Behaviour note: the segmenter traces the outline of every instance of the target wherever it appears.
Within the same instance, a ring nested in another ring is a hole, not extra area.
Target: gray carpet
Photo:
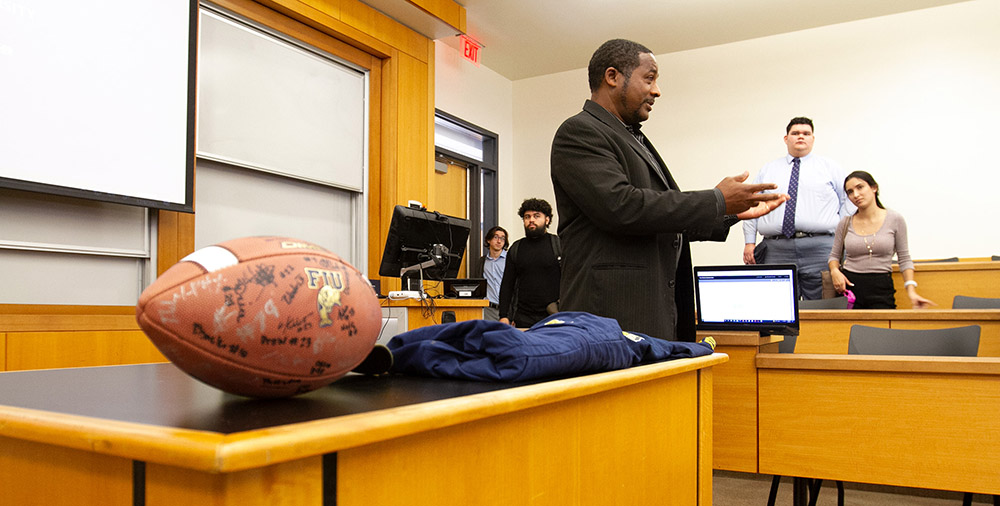
[[[895,505],[918,506],[962,506],[963,493],[944,491],[882,486],[853,483],[845,483],[845,506],[884,506]],[[772,476],[716,470],[713,475],[713,504],[719,506],[766,506],[771,483]],[[819,495],[817,506],[837,506],[837,491],[835,482],[824,482]],[[792,482],[790,478],[783,478],[779,487],[776,506],[792,505]],[[976,494],[973,501],[974,505],[993,504],[991,497]]]

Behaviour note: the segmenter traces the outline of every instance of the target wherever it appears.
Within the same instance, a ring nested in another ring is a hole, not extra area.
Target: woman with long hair
[[[856,298],[854,309],[895,309],[895,290],[892,278],[893,255],[897,258],[907,294],[914,309],[925,308],[937,304],[917,294],[913,263],[908,250],[906,223],[902,215],[894,210],[885,208],[879,199],[879,187],[870,173],[863,171],[855,171],[848,175],[843,185],[847,196],[858,208],[856,213],[841,220],[836,230],[833,247],[828,262],[834,287],[840,294],[850,289]],[[842,256],[845,261],[842,269],[840,263]]]

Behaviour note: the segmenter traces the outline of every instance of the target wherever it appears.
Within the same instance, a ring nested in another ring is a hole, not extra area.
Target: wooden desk
[[[727,360],[724,354],[713,355],[522,386],[393,376],[380,378],[350,375],[325,388],[292,399],[261,401],[227,395],[193,380],[168,363],[0,373],[0,503],[96,506],[207,504],[224,506],[293,505],[445,505],[539,504],[554,505],[711,504],[712,366]]]
[[[483,318],[483,308],[488,307],[489,303],[486,299],[431,298],[424,301],[413,299],[393,300],[387,298],[379,300],[385,318],[388,308],[406,308],[407,328],[398,330],[404,331],[441,323],[442,312],[449,311],[454,313],[457,321],[463,321]]]
[[[784,338],[780,336],[761,336],[757,333],[731,332],[698,332],[698,340],[710,335],[717,341],[716,352],[727,354],[730,358],[727,362],[713,367],[713,467],[717,469],[756,473],[758,464],[757,443],[757,425],[758,421],[756,357],[759,352],[777,352],[778,343]]]
[[[915,280],[919,283],[918,291],[921,295],[933,301],[943,308],[950,308],[955,295],[982,297],[1000,297],[1000,261],[961,261],[959,262],[935,262],[915,264]],[[903,287],[903,280],[896,263],[893,267],[893,285],[897,288],[896,297],[897,308],[912,308],[909,299]]]
[[[831,354],[847,354],[850,328],[854,324],[888,328],[917,329],[945,328],[977,324],[982,328],[978,355],[982,357],[1000,357],[1000,310],[958,309],[934,309],[922,310],[899,309],[895,310],[800,310],[800,330],[795,349],[796,353]]]
[[[1000,388],[1000,358],[908,357],[835,355],[760,354],[757,358],[759,393],[759,473],[1000,495]]]

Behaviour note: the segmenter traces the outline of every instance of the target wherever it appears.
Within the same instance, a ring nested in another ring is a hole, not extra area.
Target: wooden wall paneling
[[[176,259],[174,263],[179,261],[186,256],[195,250],[195,215],[187,213],[180,213],[177,218],[177,230]]]
[[[325,32],[332,36],[381,58],[389,57],[393,49],[399,50],[425,61],[425,37],[361,2],[353,0],[256,0],[257,2],[296,20]]]
[[[70,306],[0,305],[0,333],[3,337],[3,345],[0,349],[0,365],[6,370],[17,370],[159,362],[165,362],[166,358],[156,349],[136,324],[133,306]]]
[[[389,168],[383,155],[384,140],[382,133],[389,124],[383,116],[383,89],[382,78],[384,61],[374,56],[370,56],[369,101],[369,154],[368,165],[369,169],[367,210],[368,216],[368,249],[367,270],[363,269],[371,279],[377,278],[380,260],[384,246],[387,224],[383,222],[384,213],[382,203],[387,192],[385,186],[391,179],[386,173]]]
[[[371,221],[378,221],[380,230],[376,240],[377,248],[369,250],[370,262],[374,267],[371,272],[373,276],[377,274],[388,229],[391,221],[392,211],[396,204],[405,204],[405,201],[399,203],[398,196],[402,169],[396,147],[400,133],[400,122],[397,112],[399,98],[396,90],[399,86],[398,52],[393,52],[393,56],[382,61],[381,112],[382,128],[380,134],[381,179],[380,184],[380,198],[376,205],[379,212],[371,217]],[[382,277],[382,293],[386,294],[390,291],[400,289],[401,285],[399,278]]]
[[[916,310],[899,309],[895,310],[808,310],[800,311],[800,334],[797,339],[795,353],[822,354],[846,354],[848,350],[849,335],[851,327],[856,324],[884,328],[915,329],[931,329],[948,328],[972,325],[980,325],[981,329],[979,356],[986,357],[1000,357],[1000,310],[962,309],[958,310],[944,309]]]
[[[383,130],[381,151],[383,158],[382,184],[380,225],[381,229],[376,249],[370,251],[373,273],[377,273],[377,266],[381,258],[385,235],[391,221],[392,210],[395,205],[406,205],[409,200],[417,200],[427,205],[430,172],[433,166],[433,107],[428,98],[432,88],[427,64],[400,52],[395,52],[383,68],[382,104]],[[382,292],[400,289],[399,278],[382,278],[383,285]]]
[[[434,137],[435,125],[435,50],[434,41],[426,40],[425,45],[428,56],[426,61],[426,65],[421,68],[417,65],[417,70],[423,71],[413,76],[415,80],[423,79],[424,85],[423,90],[425,94],[424,101],[426,112],[416,117],[415,121],[422,121],[426,132],[426,142],[423,147],[423,154],[426,158],[427,162],[424,174],[427,179],[428,200],[430,200],[430,189],[432,185],[432,179],[435,175],[434,169],[436,150]],[[468,191],[463,187],[460,191],[464,194]],[[465,212],[461,215],[465,217]]]
[[[367,27],[372,25],[361,20],[351,19],[355,24],[359,24],[361,28],[342,21],[343,14],[341,6],[344,2],[336,0],[252,0],[258,3],[297,21],[310,26],[329,35],[352,45],[366,52],[383,58],[388,56],[393,48],[392,44],[366,31]],[[247,0],[225,0],[229,1],[249,1]]]
[[[7,371],[6,358],[6,334],[7,333],[0,331],[0,371]]]
[[[405,0],[409,3],[416,6],[431,15],[441,20],[462,33],[466,33],[466,9],[452,0]]]
[[[322,21],[332,21],[322,16],[318,19],[308,19],[300,15],[293,17],[289,16],[284,12],[266,8],[268,4],[281,3],[264,1],[255,3],[248,0],[213,0],[216,4],[229,10],[265,25],[282,33],[333,54],[363,68],[370,69],[373,61],[372,53],[331,34],[333,27],[325,25]]]
[[[396,203],[404,204],[411,199],[427,203],[429,182],[433,165],[433,142],[432,138],[433,110],[429,108],[428,93],[428,65],[400,52],[398,56],[398,85],[396,90],[399,98],[397,104],[399,131],[396,141],[399,185],[397,189]]]
[[[341,7],[341,20],[348,25],[387,43],[396,49],[422,62],[427,62],[426,46],[427,38],[361,2],[350,0],[339,0]]]
[[[72,316],[117,315],[134,315],[134,306],[67,305],[45,305],[23,304],[0,304],[0,330],[7,322],[4,315],[39,315]],[[38,318],[33,328],[37,330],[44,328],[39,326],[49,325],[46,319]]]
[[[851,327],[855,324],[884,328],[890,328],[890,315],[877,319],[853,320],[851,311],[837,310],[809,310],[800,312],[800,333],[796,340],[795,353],[822,354],[847,354],[850,331]]]
[[[9,332],[60,332],[83,331],[130,331],[139,329],[135,320],[133,306],[122,306],[132,311],[126,314],[0,314],[0,331]]]
[[[7,337],[8,357],[6,371],[54,368],[114,365],[162,362],[168,361],[155,347],[145,334],[140,330],[127,331],[28,332],[8,332]]]
[[[158,275],[164,272],[188,254],[194,251],[194,236],[195,214],[160,210],[158,214],[157,245],[157,254],[156,258]]]
[[[1000,297],[1000,262],[984,261],[962,261],[958,262],[915,263],[914,279],[918,282],[917,290],[920,295],[933,301],[942,309],[951,308],[954,296],[961,295],[979,297]],[[898,270],[898,265],[894,265],[893,279],[896,290],[896,304],[899,309],[912,309],[907,293],[903,287],[903,279]]]
[[[178,239],[178,217],[179,213],[171,211],[161,211],[158,212],[157,229],[157,265],[155,270],[159,276],[182,257],[177,256],[178,247],[177,243]]]
[[[160,210],[158,214],[156,269],[158,275],[164,272],[188,254],[194,251],[194,233],[195,215],[190,213],[184,213]]]

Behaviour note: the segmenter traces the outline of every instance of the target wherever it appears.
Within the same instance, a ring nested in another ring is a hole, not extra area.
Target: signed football
[[[203,382],[229,393],[251,397],[283,397],[303,393],[328,385],[362,362],[372,349],[380,331],[381,311],[374,289],[361,273],[334,253],[312,243],[284,237],[249,237],[231,240],[197,250],[167,270],[141,294],[135,311],[138,324],[159,350],[180,369]]]

